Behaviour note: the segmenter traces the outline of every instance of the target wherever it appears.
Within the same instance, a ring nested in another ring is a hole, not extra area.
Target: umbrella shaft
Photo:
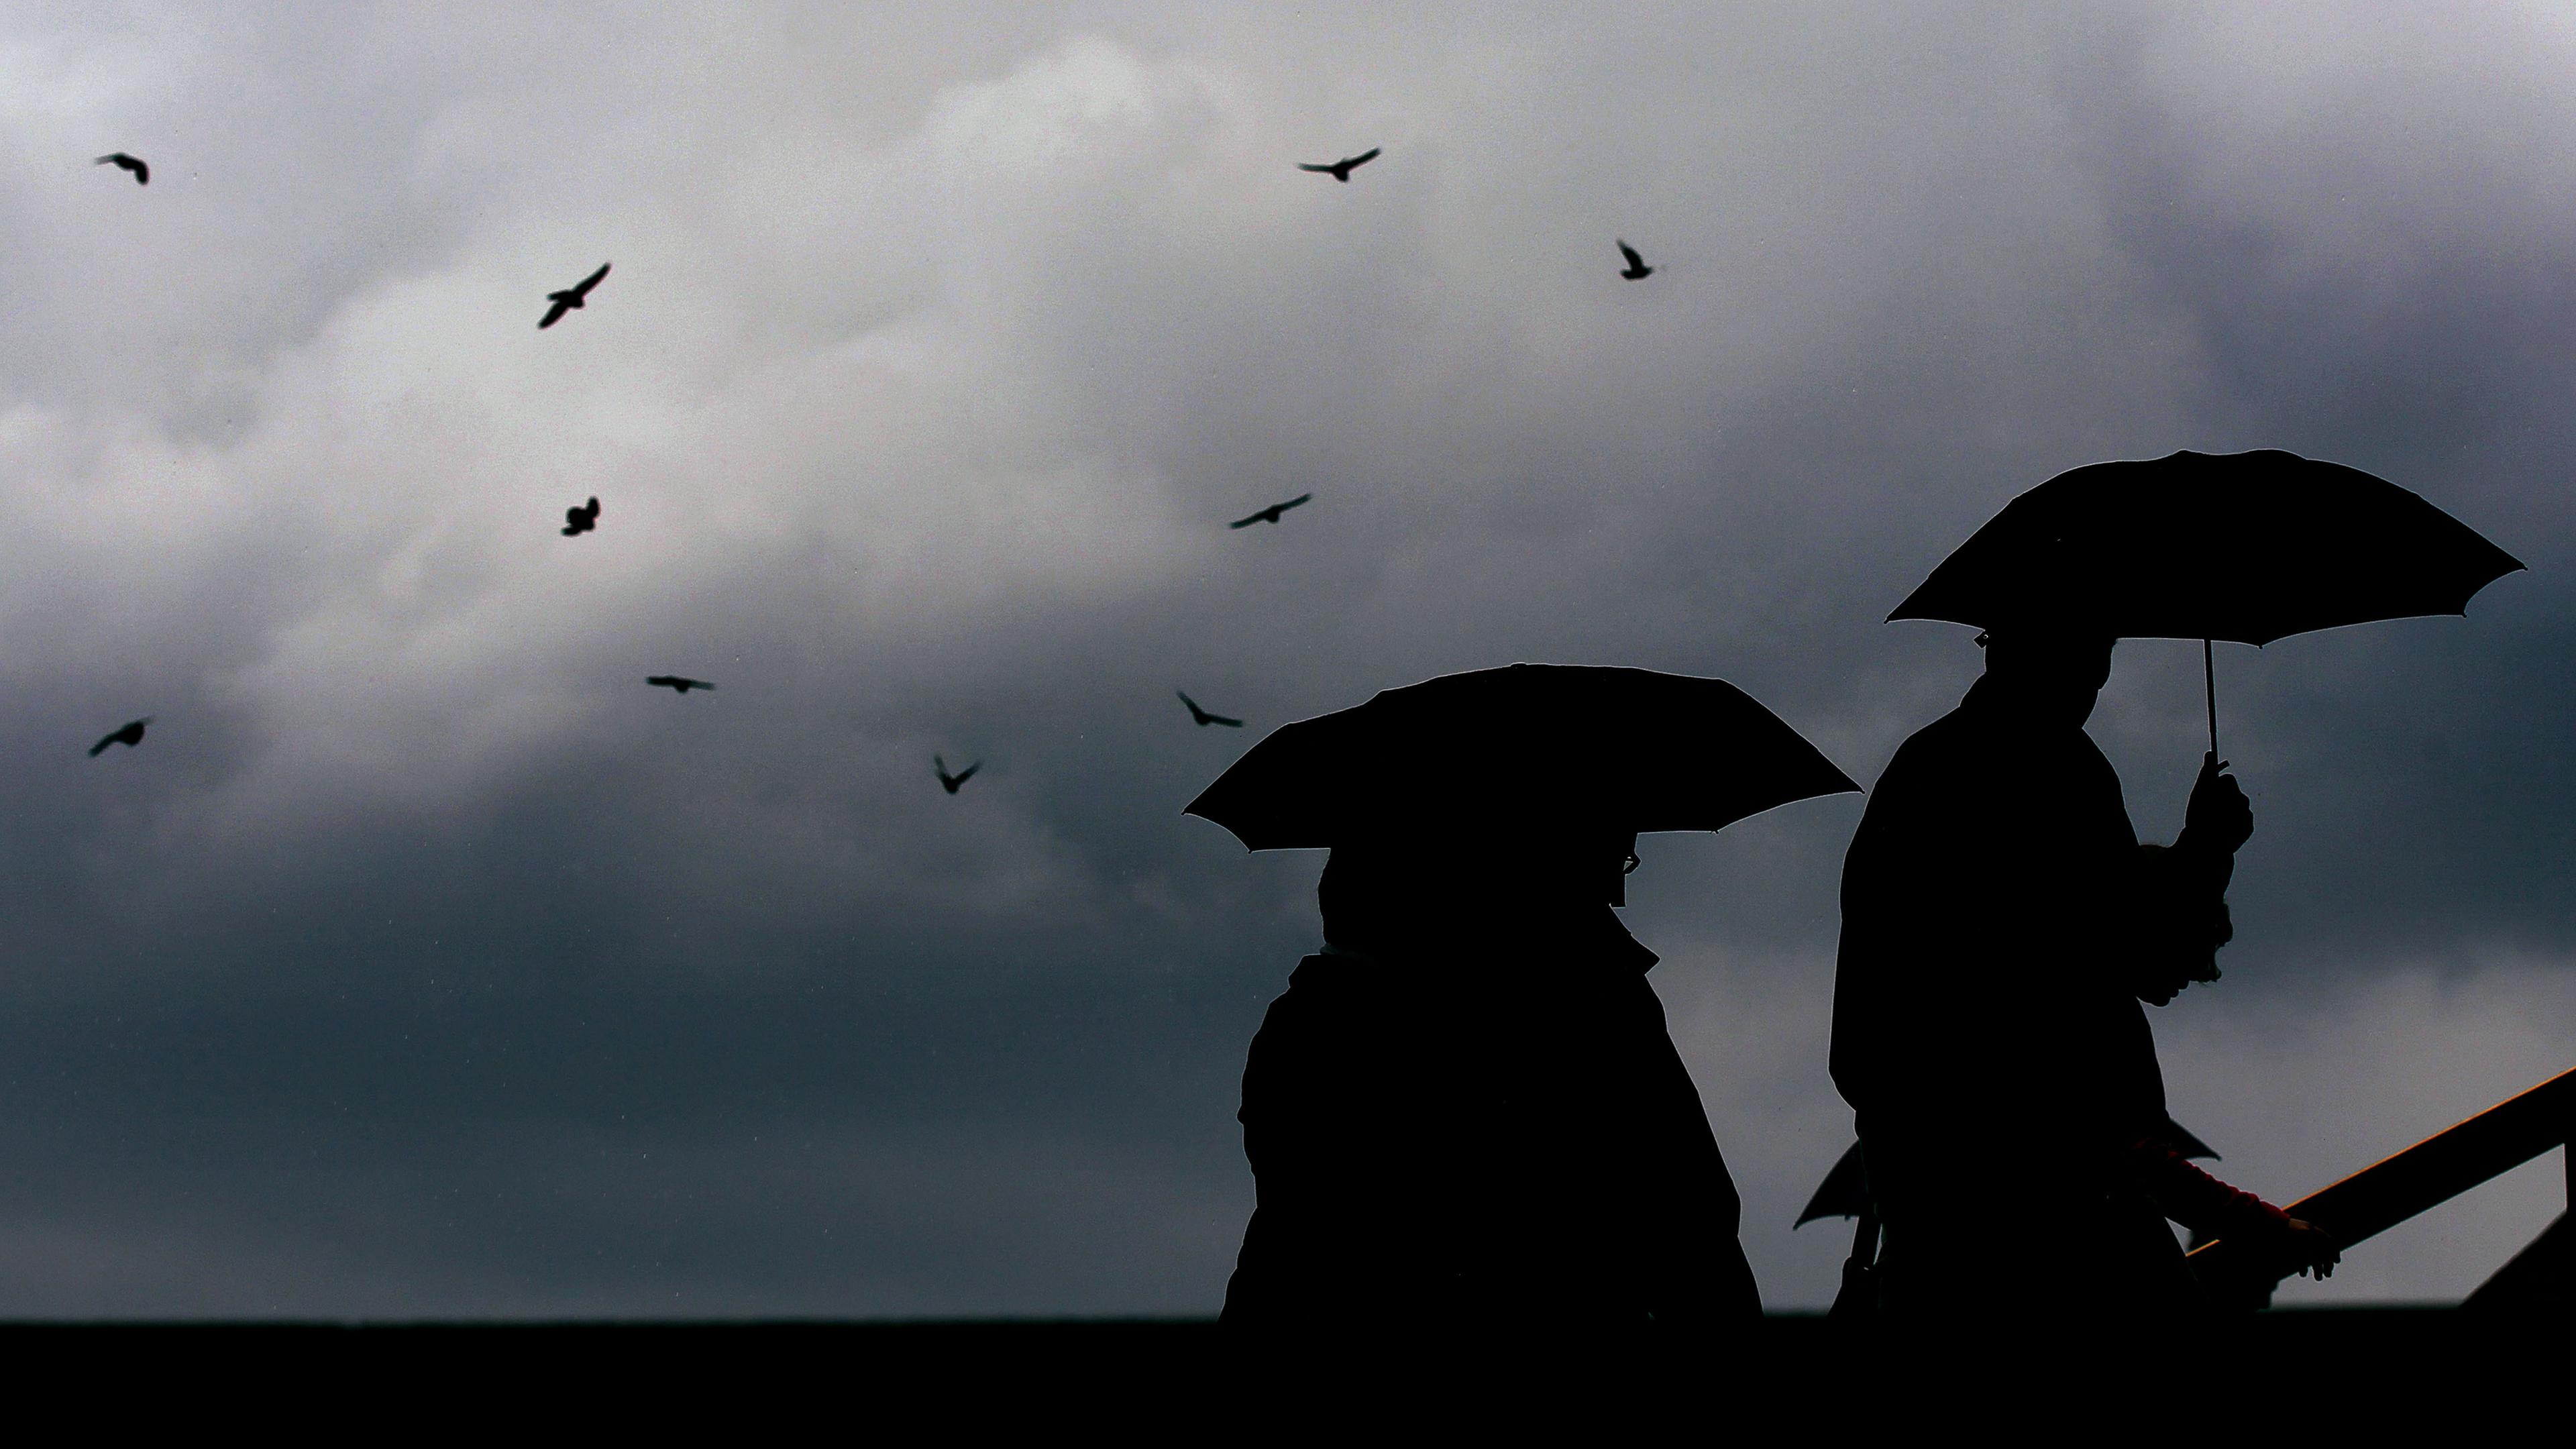
[[[2212,640],[2204,638],[2204,674],[2210,753],[2214,758],[2217,751],[2217,726],[2214,695],[2214,658]]]

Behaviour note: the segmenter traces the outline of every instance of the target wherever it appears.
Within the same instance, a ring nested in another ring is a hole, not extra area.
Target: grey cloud
[[[2385,471],[2531,562],[2458,619],[2375,626],[2222,657],[2223,727],[2259,808],[2219,1027],[2167,1026],[2199,1127],[2269,1191],[2356,1164],[2421,1126],[2440,1062],[2567,979],[2568,595],[2558,157],[2527,138],[2564,130],[2547,23],[2110,10],[2042,24],[1965,6],[1865,15],[1315,10],[1303,17],[1135,6],[668,12],[317,7],[238,19],[65,7],[13,22],[0,233],[20,296],[0,322],[0,768],[18,825],[0,844],[12,1099],[0,1312],[1113,1312],[1211,1309],[1250,1195],[1230,1119],[1243,1045],[1313,929],[1313,856],[1253,856],[1177,807],[1263,728],[1443,670],[1538,657],[1724,674],[1773,705],[1863,780],[1974,675],[1964,630],[1878,622],[1915,579],[2013,493],[2095,457],[2282,445]],[[1713,837],[1649,841],[1632,914],[1748,1198],[1748,1243],[1775,1304],[1820,1302],[1840,1245],[1780,1227],[1849,1131],[1821,1070],[1845,799],[1795,805]],[[2144,831],[2170,835],[2201,744],[2193,650],[2135,642],[2096,717]],[[2476,1229],[2391,1239],[2345,1283],[2450,1293],[2513,1247],[2519,1211],[2461,1207]],[[2354,1115],[2316,1152],[2273,1104],[2329,1079]],[[593,306],[540,336],[542,295],[613,259]],[[86,158],[121,145],[155,161],[153,187],[98,188]],[[145,749],[87,761],[79,747],[135,713],[162,717]],[[1370,144],[1387,152],[1347,188],[1289,168]],[[2512,960],[2422,1023],[2423,993],[2471,961]],[[1189,726],[1174,687],[1253,722],[1241,736]],[[2510,1054],[2527,1071],[2571,1040],[2545,1012]],[[928,778],[931,752],[990,762],[954,799]],[[1312,488],[1281,527],[1230,535],[1222,521]],[[564,541],[559,510],[596,493],[601,531]],[[681,700],[642,687],[664,669],[721,683]],[[1613,234],[1667,269],[1620,283]]]

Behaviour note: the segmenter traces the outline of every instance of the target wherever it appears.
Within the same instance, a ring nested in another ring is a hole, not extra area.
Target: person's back
[[[1326,881],[1327,952],[1302,961],[1251,1047],[1241,1117],[1260,1199],[1225,1304],[1228,1323],[1276,1328],[1437,1323],[1456,1330],[1565,1332],[1620,1322],[1740,1320],[1760,1311],[1735,1234],[1738,1200],[1644,972],[1655,958],[1622,932],[1604,904],[1590,918],[1506,918],[1515,903],[1497,895],[1470,906],[1426,881],[1362,880],[1339,853]]]
[[[2161,1216],[2124,1178],[2125,1149],[2163,1116],[2161,1077],[2124,960],[2138,945],[2139,848],[2114,771],[2081,728],[2108,668],[2109,640],[2040,639],[1998,651],[1959,708],[1906,741],[1875,788],[1846,860],[1832,1051],[1833,1078],[1854,1111],[1886,1244],[1878,1280],[1889,1305],[2014,1312],[2033,1273],[2081,1274],[2098,1309],[2188,1293]]]
[[[2036,731],[1990,707],[1972,689],[1968,702],[1907,740],[1878,782],[1846,857],[1831,1066],[1837,1085],[1868,1127],[1920,1119],[1924,1135],[1952,1134],[1963,1120],[2017,1154],[2075,1152],[2068,1125],[2091,1112],[2110,1075],[2090,1033],[2069,1029],[2079,1022],[2103,1027],[2124,1008],[2104,974],[2082,969],[2137,848],[2115,774],[2082,730]]]

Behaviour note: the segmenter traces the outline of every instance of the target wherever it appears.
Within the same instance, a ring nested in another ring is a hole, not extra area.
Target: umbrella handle
[[[2212,641],[2204,637],[2204,675],[2210,750],[2211,756],[2215,758],[2218,746],[2214,691],[2214,665]]]

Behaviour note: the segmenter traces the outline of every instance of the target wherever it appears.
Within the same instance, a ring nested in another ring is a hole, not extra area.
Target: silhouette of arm
[[[2128,884],[2130,920],[2114,941],[2115,947],[2144,976],[2204,982],[2219,979],[2215,953],[2233,938],[2233,928],[2224,896],[2229,873],[2189,850],[2145,844],[2139,848],[2134,876]]]
[[[2165,1216],[2206,1236],[2242,1236],[2280,1230],[2291,1221],[2285,1212],[2257,1196],[2232,1187],[2183,1157],[2172,1145],[2151,1136],[2132,1143],[2127,1150],[2128,1174],[2154,1201]]]
[[[2231,1187],[2182,1157],[2171,1144],[2150,1138],[2141,1140],[2128,1150],[2131,1176],[2165,1215],[2205,1238],[2249,1239],[2258,1254],[2268,1255],[2284,1268],[2325,1279],[2339,1260],[2339,1247],[2330,1234],[2253,1195]]]

